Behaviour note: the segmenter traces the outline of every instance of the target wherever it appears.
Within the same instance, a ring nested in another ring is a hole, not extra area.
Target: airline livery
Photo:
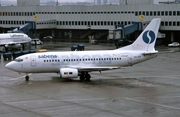
[[[20,44],[27,43],[31,41],[31,39],[28,35],[21,33],[6,33],[4,34],[0,34],[0,46],[4,46],[6,50],[6,47],[7,49],[9,45],[15,45]]]
[[[99,71],[110,70],[121,68],[127,66],[131,66],[138,63],[151,59],[157,56],[158,51],[154,50],[155,43],[160,25],[162,19],[158,18],[154,18],[149,24],[136,40],[135,40],[133,44],[126,46],[125,47],[113,50],[93,51],[77,51],[57,52],[53,52],[35,53],[24,55],[17,58],[13,61],[7,64],[6,63],[6,68],[21,73],[56,73],[60,74],[61,79],[62,78],[76,78],[79,76],[82,81],[86,79],[86,80],[90,80],[91,76],[90,76],[89,72],[95,71]],[[27,74],[25,78],[25,79],[29,81],[29,77]]]

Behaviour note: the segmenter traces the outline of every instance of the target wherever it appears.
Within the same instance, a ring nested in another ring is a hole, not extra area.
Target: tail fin
[[[134,43],[130,45],[119,49],[120,50],[136,50],[149,51],[147,52],[151,51],[151,52],[156,50],[154,48],[154,47],[156,40],[158,32],[160,26],[161,20],[160,18],[154,18],[148,25],[140,35],[135,41]]]

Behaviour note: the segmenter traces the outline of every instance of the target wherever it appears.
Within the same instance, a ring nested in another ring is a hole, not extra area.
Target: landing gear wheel
[[[80,81],[84,81],[85,78],[83,73],[81,76],[80,74]]]
[[[80,79],[80,81],[84,81],[86,78],[86,81],[90,81],[91,76],[87,73],[89,72],[81,72]]]
[[[86,81],[90,81],[91,76],[88,74],[85,75]]]
[[[25,79],[27,81],[29,81],[29,76],[26,76]]]

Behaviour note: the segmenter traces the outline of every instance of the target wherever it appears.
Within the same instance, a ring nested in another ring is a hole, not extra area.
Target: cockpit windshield
[[[19,62],[22,62],[24,60],[22,59],[18,58],[13,61]]]

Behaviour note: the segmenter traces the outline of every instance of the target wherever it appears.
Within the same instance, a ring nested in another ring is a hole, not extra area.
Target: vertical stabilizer
[[[157,36],[161,21],[161,19],[159,18],[154,18],[148,25],[140,35],[134,42],[134,43],[130,45],[119,49],[120,50],[139,50],[151,52],[149,51],[155,51],[155,49],[154,48]]]

